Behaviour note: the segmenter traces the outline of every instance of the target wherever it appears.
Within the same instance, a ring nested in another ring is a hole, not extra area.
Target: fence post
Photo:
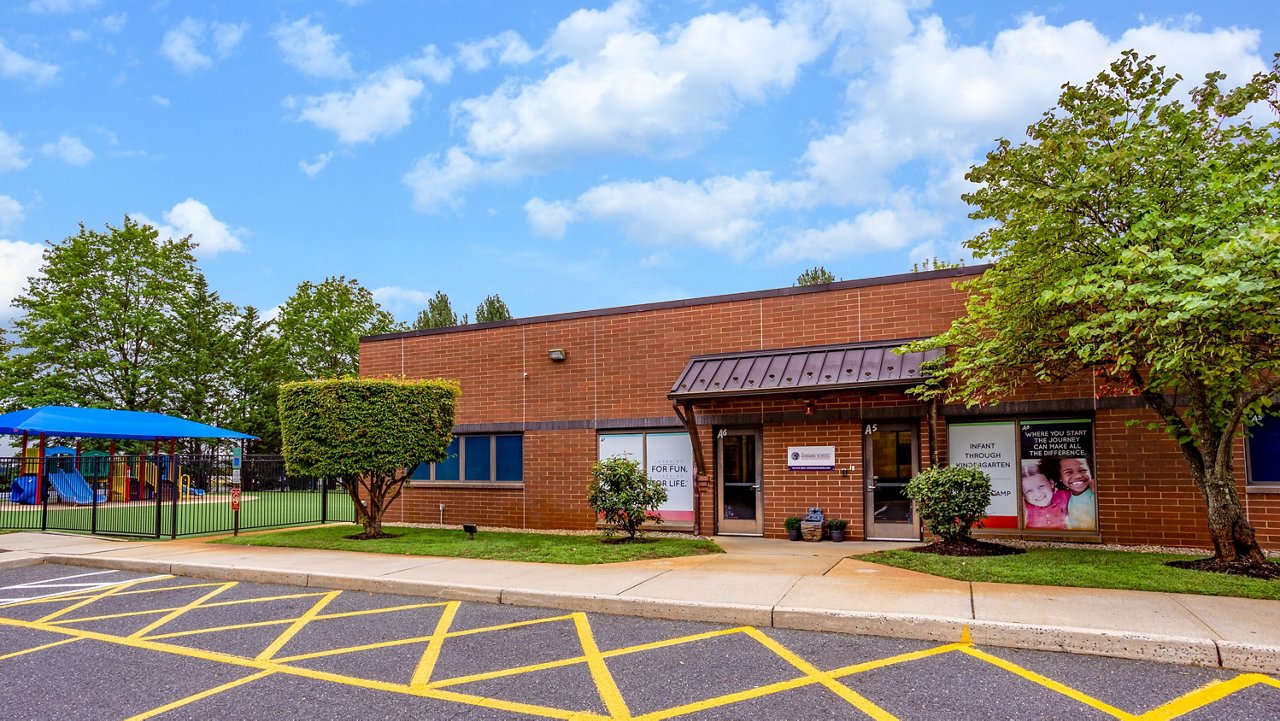
[[[321,524],[327,523],[328,517],[328,506],[329,480],[327,477],[321,480],[321,488],[322,492],[321,503]]]
[[[36,484],[37,489],[42,495],[41,531],[47,531],[49,495],[48,483],[42,482],[44,480],[41,474],[44,463],[40,463],[40,469],[37,471]]]
[[[90,486],[92,499],[91,514],[91,534],[96,535],[97,529],[98,507],[98,482],[96,479],[89,484]]]
[[[179,485],[172,477],[170,483],[172,496],[171,513],[171,540],[177,538],[178,534],[178,503],[180,494]],[[173,476],[172,466],[171,462],[170,476]]]
[[[162,536],[162,501],[161,484],[158,471],[158,463],[154,479],[153,486],[153,491],[155,503],[155,522],[154,537],[159,540]],[[139,485],[139,491],[141,494],[145,486],[145,481],[140,478]],[[142,475],[145,477],[145,467]]]

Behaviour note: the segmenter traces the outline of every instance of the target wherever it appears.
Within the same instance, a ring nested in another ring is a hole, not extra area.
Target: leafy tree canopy
[[[412,326],[415,330],[450,327],[458,325],[458,316],[453,310],[448,295],[441,291],[437,291],[433,298],[428,301],[427,308],[419,312]]]
[[[482,323],[508,320],[512,318],[511,312],[505,302],[501,300],[497,294],[487,296],[477,307],[475,314],[475,322]]]
[[[294,475],[343,478],[356,508],[357,521],[364,525],[366,538],[382,537],[382,517],[387,507],[398,497],[411,469],[419,463],[443,461],[449,445],[459,387],[455,381],[346,378],[288,383],[281,386],[279,394],[280,421],[287,471]]]
[[[382,309],[371,293],[356,280],[343,277],[331,277],[318,284],[305,280],[281,307],[276,322],[295,379],[333,378],[358,374],[359,339],[364,336],[395,332],[404,329],[390,313]]]
[[[196,268],[190,239],[161,239],[155,229],[126,218],[119,228],[107,226],[105,232],[80,226],[79,233],[49,246],[44,252],[42,267],[12,304],[24,313],[13,324],[17,352],[4,360],[12,386],[6,394],[23,406],[56,403],[137,410],[166,411],[168,394],[181,372],[170,341],[180,334],[174,299],[184,299],[204,279]]]
[[[1179,79],[1130,50],[1090,83],[1064,86],[1058,105],[1028,129],[1029,142],[1016,144],[1004,138],[966,177],[980,187],[964,199],[975,208],[970,216],[992,225],[965,245],[995,265],[963,286],[971,293],[967,313],[944,334],[914,347],[949,347],[946,366],[934,372],[939,383],[920,392],[945,395],[973,404],[994,402],[1028,383],[1057,381],[1082,371],[1094,371],[1108,393],[1140,396],[1178,442],[1196,484],[1204,496],[1218,563],[1262,561],[1253,530],[1241,510],[1232,475],[1232,441],[1252,416],[1266,410],[1280,385],[1280,190],[1280,124],[1277,120],[1280,62],[1234,90],[1222,89],[1223,74],[1211,73],[1184,100],[1176,88]]]
[[[820,285],[835,282],[836,280],[835,276],[823,266],[816,266],[800,273],[796,280],[795,285],[799,286]]]

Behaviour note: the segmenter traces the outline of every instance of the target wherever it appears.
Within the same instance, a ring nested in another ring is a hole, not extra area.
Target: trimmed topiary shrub
[[[652,480],[641,470],[638,461],[615,457],[599,461],[592,466],[592,479],[588,488],[588,502],[592,509],[603,516],[606,536],[611,536],[620,531],[625,532],[630,540],[634,540],[639,527],[648,519],[659,524],[663,521],[656,511],[668,498],[665,488],[657,481]]]
[[[382,516],[389,505],[397,499],[412,468],[419,463],[444,461],[451,438],[456,400],[460,392],[457,382],[437,379],[425,380],[347,378],[286,383],[280,387],[279,404],[283,451],[288,474],[343,479],[354,504],[356,521],[364,526],[363,538],[382,538]]]
[[[928,530],[936,535],[946,543],[956,543],[969,538],[972,527],[986,517],[986,510],[992,495],[991,478],[984,472],[975,468],[950,466],[930,468],[911,479],[905,490],[906,495],[915,502],[919,513]]]

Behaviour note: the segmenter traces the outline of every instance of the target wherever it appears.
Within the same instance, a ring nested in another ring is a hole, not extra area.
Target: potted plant
[[[843,542],[848,522],[846,519],[830,519],[827,524],[833,542]]]
[[[801,528],[802,518],[795,516],[790,516],[783,521],[788,534],[789,540],[794,541],[799,541],[801,537]]]

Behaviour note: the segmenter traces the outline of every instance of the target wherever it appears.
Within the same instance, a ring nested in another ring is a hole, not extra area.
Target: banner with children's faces
[[[1093,475],[1093,422],[1087,419],[1020,420],[1019,447],[1023,528],[1030,530],[1065,531],[1098,531],[1096,487]]]

